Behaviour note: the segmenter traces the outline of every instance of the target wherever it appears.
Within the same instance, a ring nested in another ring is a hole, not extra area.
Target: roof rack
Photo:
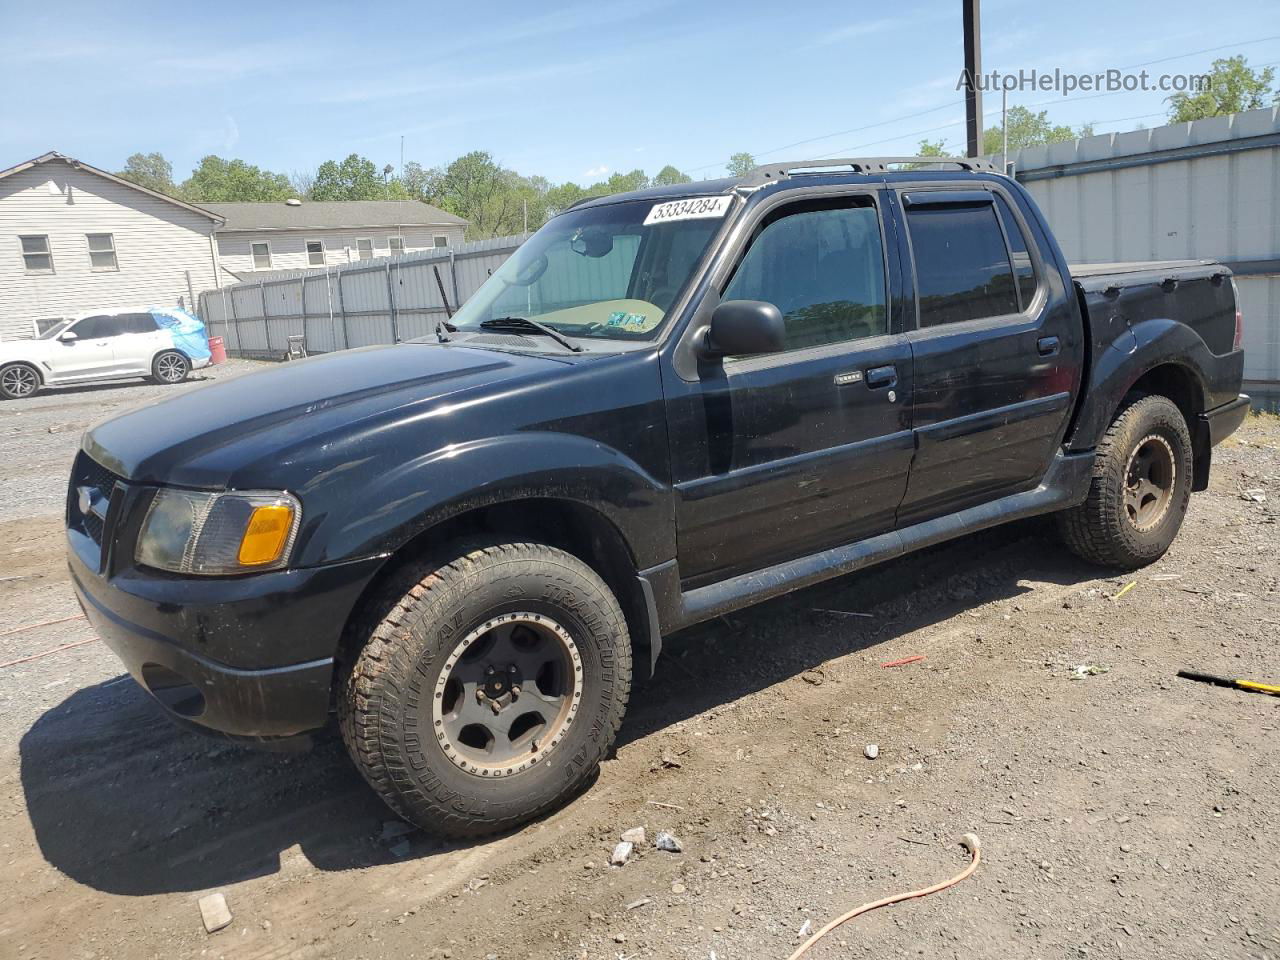
[[[849,167],[856,174],[880,174],[892,172],[890,168],[896,165],[908,164],[933,166],[948,165],[967,172],[1001,172],[995,163],[977,158],[926,156],[908,157],[884,157],[840,158],[772,163],[758,166],[745,175],[742,185],[756,185],[788,177],[794,171]]]

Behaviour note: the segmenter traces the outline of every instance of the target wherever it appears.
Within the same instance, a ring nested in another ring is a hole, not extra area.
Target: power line
[[[752,152],[752,157],[761,158],[777,152],[852,133],[884,126],[947,109],[955,107],[956,103],[946,103],[935,107],[871,124],[810,138],[757,152]],[[1280,34],[1216,46],[1117,68],[1121,70],[1128,70],[1212,52],[1280,39]],[[1068,96],[1022,105],[1027,108],[1064,103],[1074,103],[1137,91],[1121,90],[1076,97]],[[957,124],[950,123],[914,133],[902,134],[864,145],[873,145],[944,129]],[[687,169],[693,173],[727,164],[727,159]],[[996,110],[984,112],[983,119],[1001,112]],[[1257,65],[1263,67],[1274,65],[1278,62]],[[1100,123],[1118,121],[1096,121]]]

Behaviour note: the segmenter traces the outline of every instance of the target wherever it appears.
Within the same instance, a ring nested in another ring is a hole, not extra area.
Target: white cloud
[[[610,169],[608,166],[602,164],[587,170],[581,175],[584,177],[602,177],[609,173]]]

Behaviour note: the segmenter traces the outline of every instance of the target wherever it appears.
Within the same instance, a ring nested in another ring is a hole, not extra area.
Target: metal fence
[[[309,354],[377,344],[389,344],[432,334],[438,320],[446,317],[445,295],[452,310],[468,299],[493,271],[528,238],[524,235],[475,242],[455,247],[295,272],[258,281],[247,281],[200,293],[198,309],[211,337],[223,337],[228,355],[244,357],[280,357],[287,354],[290,336],[301,336]]]

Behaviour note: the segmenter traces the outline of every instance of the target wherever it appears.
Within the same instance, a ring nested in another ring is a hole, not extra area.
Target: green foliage
[[[922,139],[917,150],[917,156],[939,157],[948,155],[943,140],[933,141]]]
[[[182,185],[182,194],[192,202],[223,202],[280,201],[295,195],[288,176],[260,169],[239,159],[227,160],[211,154],[203,158],[187,180]]]
[[[744,176],[757,166],[756,161],[752,154],[745,152],[739,152],[732,155],[729,159],[727,166],[728,173],[732,176]]]
[[[691,177],[671,165],[667,165],[660,170],[651,180],[651,184],[655,186],[677,185],[678,184],[688,183],[692,181]]]
[[[319,201],[350,200],[375,200],[388,199],[388,185],[374,163],[366,158],[353,153],[340,163],[330,160],[321,164],[317,171],[311,193],[311,199]]]
[[[115,175],[148,189],[176,197],[181,195],[172,178],[172,165],[160,152],[154,152],[149,154],[135,153],[127,158],[125,168]]]
[[[1276,72],[1270,66],[1257,70],[1248,67],[1246,59],[1242,54],[1228,58],[1221,58],[1213,61],[1208,88],[1198,93],[1175,93],[1167,99],[1170,104],[1169,122],[1177,123],[1240,112],[1265,106],[1268,97],[1280,103],[1280,90],[1271,91]]]
[[[1007,111],[1008,141],[1008,151],[1012,153],[1022,148],[1075,139],[1092,134],[1092,126],[1087,124],[1076,130],[1067,125],[1054,125],[1048,120],[1047,111],[1034,112],[1022,106],[1014,106]],[[983,139],[983,153],[989,155],[1001,153],[1004,146],[1002,126],[985,129]]]

